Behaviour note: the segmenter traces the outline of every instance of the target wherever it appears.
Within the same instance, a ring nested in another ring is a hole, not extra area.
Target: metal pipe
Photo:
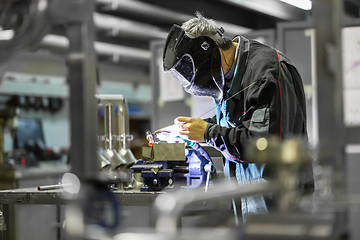
[[[114,122],[115,124],[115,119],[114,109],[113,105],[108,103],[104,105],[104,121],[105,141],[105,147],[103,148],[113,150],[114,148],[114,141],[113,137],[115,133]]]
[[[146,50],[135,48],[111,44],[99,42],[95,42],[94,45],[96,52],[99,54],[114,57],[112,56],[124,57],[132,59],[141,60],[139,61],[149,62],[151,54],[149,50]],[[55,35],[50,34],[45,36],[40,44],[51,47],[56,47],[66,49],[69,47],[69,41],[66,37]]]
[[[119,10],[138,15],[146,16],[166,22],[174,24],[175,23],[179,24],[190,19],[195,16],[180,13],[175,11],[169,10],[165,8],[155,6],[147,3],[134,0],[96,0],[97,4],[102,4],[108,7],[113,10]],[[235,35],[244,34],[250,32],[252,29],[220,21],[217,21],[217,24],[225,29],[226,29],[226,35],[230,35],[231,37]]]
[[[136,162],[136,160],[131,150],[130,149],[129,141],[132,140],[132,136],[130,134],[130,128],[129,117],[128,104],[125,98],[123,98],[123,100],[117,103],[118,110],[117,114],[119,134],[119,144],[118,151],[121,157],[125,159],[126,162],[130,165]]]
[[[135,21],[131,21],[126,19],[98,13],[94,13],[94,23],[97,29],[109,31],[112,35],[116,35],[121,34],[128,35],[133,38],[138,38],[150,40],[155,39],[166,39],[167,35],[167,32],[163,31],[159,28],[152,25],[140,23]]]
[[[181,190],[171,194],[165,194],[158,197],[154,204],[155,209],[159,214],[155,224],[157,232],[176,234],[177,230],[178,224],[181,213],[184,211],[185,207],[193,203],[207,201],[230,200],[234,198],[271,192],[278,192],[281,188],[281,184],[265,182],[250,184],[240,184],[236,182],[226,181],[215,185],[212,189],[206,192],[202,190]]]
[[[73,186],[70,184],[55,184],[57,185],[52,185],[38,186],[37,189],[39,191],[45,191],[49,190],[64,189],[62,188]]]
[[[114,135],[117,135],[115,140],[119,141],[118,147],[116,150],[116,155],[122,159],[126,165],[132,165],[136,160],[134,156],[129,147],[129,141],[133,138],[130,134],[130,130],[129,126],[130,126],[129,120],[128,105],[126,100],[123,95],[117,94],[99,94],[96,96],[99,100],[99,103],[105,106],[110,105],[112,106],[111,110],[113,122],[107,126],[105,130],[109,132],[108,127],[112,127],[111,132]],[[115,110],[116,106],[118,110],[115,118]],[[116,134],[116,128],[118,129],[118,133]],[[113,150],[116,148],[114,147],[111,149]],[[114,122],[117,118],[116,123]],[[107,121],[107,119],[104,120]]]
[[[129,139],[130,133],[129,124],[130,126],[129,120],[128,105],[126,100],[124,98],[120,105],[119,103],[117,106],[118,106],[118,114],[117,112],[118,120],[118,126],[120,139],[119,140],[119,150],[129,148]]]

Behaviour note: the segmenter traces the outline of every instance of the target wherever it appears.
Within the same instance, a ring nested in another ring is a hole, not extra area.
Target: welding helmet
[[[163,60],[163,65],[164,71],[170,72],[182,85],[185,91],[193,95],[206,96],[212,96],[217,104],[222,100],[222,91],[224,84],[224,79],[221,66],[221,60],[219,48],[215,41],[211,38],[207,36],[201,36],[193,39],[186,36],[185,32],[181,27],[174,25],[168,35],[164,49]]]

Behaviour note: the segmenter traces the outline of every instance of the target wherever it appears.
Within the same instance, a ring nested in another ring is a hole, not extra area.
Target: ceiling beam
[[[254,30],[261,29],[275,28],[278,21],[285,20],[293,20],[300,21],[306,19],[306,13],[288,4],[282,3],[278,0],[262,0],[261,2],[258,0],[244,0],[236,2],[238,0],[185,0],[179,1],[157,0],[141,0],[141,2],[179,13],[185,14],[193,18],[196,11],[200,11],[206,17],[214,19],[227,30],[226,25],[220,24],[224,22]],[[240,31],[232,32],[230,35],[242,34]],[[288,13],[283,13],[282,10],[290,12]],[[182,22],[190,18],[188,17],[180,22]],[[273,6],[273,1],[275,1]]]

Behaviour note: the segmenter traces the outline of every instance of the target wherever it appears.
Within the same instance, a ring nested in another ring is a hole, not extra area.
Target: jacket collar
[[[247,63],[249,53],[250,49],[250,41],[246,38],[242,36],[236,36],[233,41],[238,41],[239,45],[235,58],[236,60],[236,65],[232,82],[230,89],[228,91],[228,95],[227,99],[237,93],[241,90],[242,81],[245,71]],[[237,94],[234,98],[239,99],[241,98],[241,94]]]

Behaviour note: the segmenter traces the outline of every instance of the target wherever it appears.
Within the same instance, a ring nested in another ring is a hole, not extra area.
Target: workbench
[[[59,189],[40,191],[35,187],[31,188],[9,189],[0,191],[0,204],[36,204],[57,205],[67,204],[70,201],[62,196],[64,190]],[[118,199],[118,203],[122,206],[151,206],[155,200],[158,195],[165,192],[142,192],[135,190],[115,190],[117,191],[112,191]]]
[[[24,168],[6,170],[0,170],[0,202],[0,208],[3,212],[6,226],[6,231],[0,231],[0,240],[50,239],[63,240],[65,235],[63,223],[65,218],[65,205],[70,202],[69,198],[64,198],[64,189],[59,189],[39,191],[37,186],[44,186],[58,184],[63,174],[70,171],[68,166],[49,166],[44,167]],[[137,190],[116,190],[112,191],[116,197],[121,208],[121,227],[128,227],[138,226],[142,227],[148,227],[152,225],[151,207],[156,198],[161,192],[141,192]]]

